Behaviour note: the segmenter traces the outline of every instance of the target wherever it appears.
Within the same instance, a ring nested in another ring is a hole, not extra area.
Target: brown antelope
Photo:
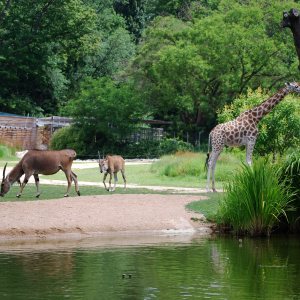
[[[67,192],[64,197],[68,197],[71,185],[73,179],[75,183],[75,188],[78,195],[80,196],[80,193],[78,187],[77,175],[71,171],[72,162],[76,155],[76,151],[68,149],[62,150],[32,150],[28,151],[17,165],[13,168],[9,174],[5,177],[6,164],[3,171],[3,177],[1,187],[1,196],[5,196],[11,187],[14,182],[20,182],[20,177],[25,173],[25,177],[20,190],[16,198],[19,198],[25,186],[28,182],[30,177],[33,175],[34,177],[37,189],[37,199],[40,195],[39,184],[39,179],[38,174],[47,175],[51,175],[57,173],[60,169],[65,173],[68,183],[68,187]]]
[[[116,187],[117,181],[117,171],[121,171],[123,177],[124,183],[124,191],[126,191],[126,184],[125,167],[125,163],[124,159],[120,156],[116,155],[108,154],[104,160],[104,155],[102,160],[100,157],[100,155],[98,151],[99,157],[99,162],[100,172],[102,173],[104,172],[103,182],[106,190],[109,191],[114,192]],[[108,173],[110,174],[109,186],[109,190],[106,186],[105,180]],[[111,190],[111,186],[112,174],[114,174],[114,188],[115,189]]]

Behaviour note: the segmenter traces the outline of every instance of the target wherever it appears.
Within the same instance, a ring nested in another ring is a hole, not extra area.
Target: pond
[[[5,242],[0,242],[0,299],[97,299],[131,299],[210,299],[300,299],[300,264],[299,259],[300,239],[296,236],[271,236],[271,238],[242,238],[242,241],[231,235],[224,236],[214,235],[208,237],[184,234],[171,236],[128,236],[88,238],[77,240],[61,240]]]

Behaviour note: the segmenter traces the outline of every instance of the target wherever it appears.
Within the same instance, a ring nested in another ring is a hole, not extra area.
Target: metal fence
[[[37,145],[37,138],[36,125],[35,118],[23,117],[0,116],[0,140],[13,146],[17,146],[21,147],[25,150],[34,149]]]
[[[137,142],[141,140],[162,140],[164,136],[164,129],[162,128],[150,128],[138,127],[134,127],[132,132],[126,136],[125,137],[120,135],[118,135],[118,140],[122,142],[128,142],[132,143],[133,142]]]

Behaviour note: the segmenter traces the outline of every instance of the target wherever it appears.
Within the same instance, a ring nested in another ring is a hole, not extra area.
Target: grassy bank
[[[11,201],[9,202],[22,201],[27,201],[46,200],[63,198],[67,190],[67,186],[47,185],[44,184],[40,185],[40,190],[41,194],[39,198],[35,198],[37,191],[35,184],[28,184],[24,189],[22,195],[19,199],[15,197],[19,191],[19,187],[18,184],[14,184],[8,193],[5,197],[0,197],[0,202],[4,202]],[[115,193],[110,193],[104,189],[103,185],[99,186],[80,186],[79,189],[82,196],[104,195],[123,194],[149,194],[174,195],[174,191],[160,191],[148,189],[140,188],[130,188],[125,193],[123,188],[119,188],[117,187]],[[70,192],[70,197],[79,197],[75,191],[74,185],[72,185]],[[197,194],[193,193],[189,195],[205,195],[203,194]],[[188,193],[179,193],[182,194],[190,194]]]

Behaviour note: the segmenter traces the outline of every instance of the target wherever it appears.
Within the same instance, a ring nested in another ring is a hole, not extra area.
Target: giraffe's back
[[[258,135],[258,130],[255,124],[251,124],[239,117],[231,121],[217,125],[211,132],[210,134],[212,138],[212,143],[216,145],[217,147],[222,145],[226,145],[232,147],[236,147],[248,144],[247,143],[248,139],[256,138]]]

